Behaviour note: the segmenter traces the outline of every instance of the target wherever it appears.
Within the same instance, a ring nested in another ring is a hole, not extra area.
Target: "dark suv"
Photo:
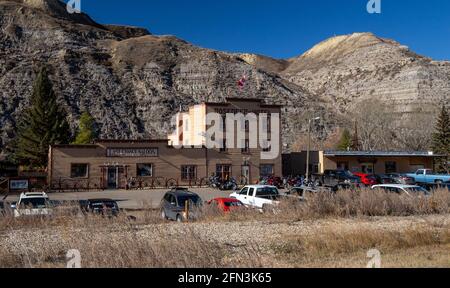
[[[319,186],[322,186],[330,188],[335,191],[342,189],[348,189],[353,187],[357,187],[361,185],[361,179],[352,174],[350,171],[340,170],[325,170],[324,175],[315,175],[315,181],[318,182]]]
[[[181,222],[188,220],[196,219],[198,215],[198,210],[202,205],[202,199],[196,193],[190,192],[185,189],[176,188],[166,193],[161,202],[161,217],[164,219],[176,221]]]
[[[90,214],[95,214],[110,217],[115,217],[119,215],[120,211],[117,202],[111,199],[90,199],[88,200],[84,200],[80,201],[80,207],[82,212]]]

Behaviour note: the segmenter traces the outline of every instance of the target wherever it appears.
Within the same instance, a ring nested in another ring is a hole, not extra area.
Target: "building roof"
[[[283,105],[273,104],[266,104],[264,100],[263,99],[255,98],[239,98],[227,97],[225,102],[206,102],[203,104],[210,106],[226,106],[228,105],[232,102],[249,102],[260,103],[261,108],[279,108],[283,107]]]
[[[323,156],[330,157],[443,157],[443,155],[434,154],[433,152],[421,151],[415,151],[411,152],[405,151],[325,151]]]
[[[127,139],[122,140],[104,139],[99,139],[95,141],[96,144],[101,143],[157,143],[164,142],[168,143],[169,141],[169,139],[137,139],[125,140]]]

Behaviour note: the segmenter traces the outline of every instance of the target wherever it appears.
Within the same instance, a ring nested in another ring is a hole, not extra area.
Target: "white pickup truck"
[[[261,185],[250,185],[244,187],[241,191],[231,194],[229,198],[235,198],[242,202],[246,207],[255,208],[261,210],[269,209],[274,207],[278,205],[281,196],[277,188],[273,186]]]
[[[12,208],[14,212],[14,217],[18,218],[24,216],[50,216],[52,213],[52,209],[49,208],[49,198],[47,194],[43,192],[31,192],[27,193],[22,193],[19,198],[19,202],[13,203]]]

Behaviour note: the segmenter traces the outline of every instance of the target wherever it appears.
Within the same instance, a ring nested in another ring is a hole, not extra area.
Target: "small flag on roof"
[[[244,88],[246,83],[247,79],[246,75],[243,75],[241,79],[238,81],[238,85],[241,89]]]

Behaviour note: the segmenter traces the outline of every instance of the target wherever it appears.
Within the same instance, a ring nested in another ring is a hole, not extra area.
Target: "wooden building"
[[[373,151],[312,151],[310,154],[310,170],[313,173],[322,173],[326,170],[347,170],[353,172],[360,172],[370,174],[409,173],[423,168],[434,169],[434,163],[436,158],[443,157],[430,152]],[[283,155],[283,174],[287,176],[290,175],[304,175],[306,172],[306,152],[300,152]]]
[[[265,105],[261,100],[247,99],[228,99],[227,103],[207,103],[190,108],[188,113],[179,113],[176,117],[178,123],[176,129],[183,126],[182,131],[176,131],[166,139],[158,140],[99,140],[93,145],[55,145],[50,147],[48,172],[49,182],[53,188],[79,185],[80,188],[88,186],[92,188],[117,189],[125,188],[132,182],[143,182],[143,186],[164,186],[167,181],[182,186],[197,184],[213,175],[217,175],[222,179],[228,179],[233,177],[239,182],[243,184],[259,182],[260,178],[273,175],[281,176],[282,172],[281,147],[277,148],[278,157],[268,160],[261,159],[261,153],[264,149],[247,147],[241,148],[206,149],[204,135],[208,128],[205,121],[206,113],[214,112],[219,114],[232,113],[269,113],[281,113],[281,107],[274,105]],[[179,145],[196,145],[188,148],[179,148]],[[281,144],[280,126],[277,135]],[[193,120],[194,116],[201,120]]]

